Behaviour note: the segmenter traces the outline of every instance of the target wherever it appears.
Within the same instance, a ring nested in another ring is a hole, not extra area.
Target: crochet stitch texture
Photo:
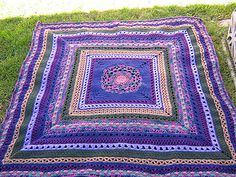
[[[106,176],[118,175],[125,176],[204,176],[212,175],[219,176],[234,176],[236,172],[236,151],[235,130],[236,110],[225,89],[219,70],[219,64],[212,41],[201,19],[193,17],[176,17],[156,20],[136,21],[125,21],[62,23],[49,24],[37,23],[33,36],[31,48],[22,66],[8,110],[0,130],[0,176],[24,175],[39,176],[49,176],[53,175],[64,176],[74,175],[89,176],[95,175]]]

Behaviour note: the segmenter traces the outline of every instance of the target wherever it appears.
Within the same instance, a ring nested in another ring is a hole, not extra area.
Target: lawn
[[[38,21],[50,23],[51,22],[73,22],[92,21],[115,20],[137,20],[154,19],[177,16],[197,16],[202,18],[212,38],[219,58],[220,66],[220,70],[227,90],[231,98],[236,105],[236,90],[234,87],[232,78],[231,78],[226,59],[230,55],[222,50],[221,39],[227,35],[227,28],[218,26],[219,20],[230,18],[230,16],[234,8],[236,8],[236,3],[225,5],[192,5],[184,7],[173,6],[148,8],[140,9],[129,9],[113,10],[101,12],[93,11],[89,13],[78,12],[74,13],[67,13],[51,15],[38,16],[34,16],[27,18],[11,18],[0,20],[0,122],[2,119],[8,106],[15,83],[18,77],[19,70],[23,61],[29,50],[31,41],[32,33],[36,23]]]

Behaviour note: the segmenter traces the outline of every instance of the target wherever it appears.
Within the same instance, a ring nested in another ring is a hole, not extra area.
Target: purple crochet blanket
[[[235,130],[236,110],[225,89],[219,70],[219,64],[213,44],[201,19],[190,17],[177,17],[164,19],[141,21],[119,21],[45,24],[37,23],[33,36],[31,48],[22,66],[8,110],[0,130],[0,176],[129,176],[234,176],[236,172],[236,151]]]

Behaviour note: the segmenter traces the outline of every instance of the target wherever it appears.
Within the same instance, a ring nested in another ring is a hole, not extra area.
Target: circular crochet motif
[[[106,91],[112,93],[117,93],[121,94],[125,93],[136,92],[139,88],[141,85],[142,78],[140,73],[139,70],[133,67],[124,65],[115,65],[117,66],[112,66],[105,69],[104,68],[103,74],[101,78],[101,87]]]

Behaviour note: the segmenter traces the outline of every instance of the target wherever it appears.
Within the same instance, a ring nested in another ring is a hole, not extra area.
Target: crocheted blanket
[[[1,127],[0,148],[0,176],[26,175],[33,176],[74,176],[164,176],[234,176],[236,172],[236,151],[235,130],[236,110],[225,89],[219,70],[219,64],[213,44],[201,19],[190,17],[177,17],[164,19],[144,21],[119,21],[45,24],[37,23],[33,36],[31,48],[22,66],[5,119]]]

